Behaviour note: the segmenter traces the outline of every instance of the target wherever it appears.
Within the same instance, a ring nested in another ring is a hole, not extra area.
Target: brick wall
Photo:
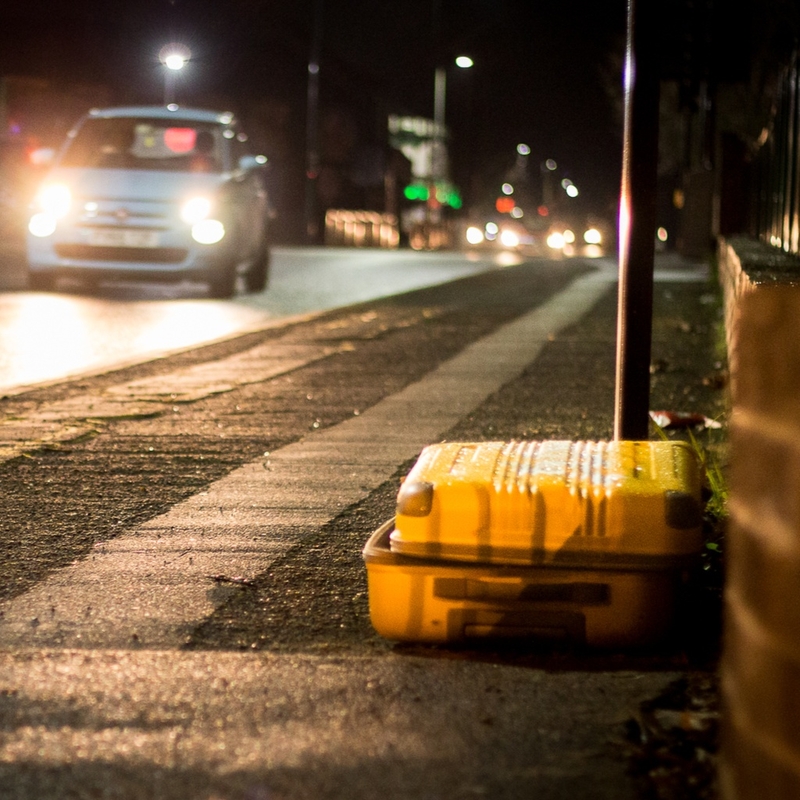
[[[731,525],[726,541],[725,640],[722,662],[723,724],[719,787],[724,800],[779,800],[800,798],[800,280],[800,261],[750,241],[720,243],[720,279],[724,288],[733,409],[731,424]]]

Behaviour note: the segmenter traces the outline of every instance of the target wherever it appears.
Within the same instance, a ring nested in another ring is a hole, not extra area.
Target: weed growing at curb
[[[705,428],[703,438],[690,427],[672,437],[662,426],[655,425],[658,434],[663,440],[684,439],[689,443],[697,459],[701,471],[704,506],[703,511],[703,523],[704,545],[701,557],[702,563],[703,582],[710,591],[722,594],[724,576],[723,561],[725,536],[728,520],[729,487],[721,454],[727,450],[727,440],[724,429],[716,429]]]

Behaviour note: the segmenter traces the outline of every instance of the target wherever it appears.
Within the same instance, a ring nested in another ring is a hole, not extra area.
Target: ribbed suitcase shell
[[[677,441],[540,441],[510,442],[446,443],[426,447],[400,488],[390,550],[399,555],[487,564],[557,565],[581,567],[660,568],[676,566],[697,555],[701,547],[701,484],[697,458],[688,443]]]
[[[370,616],[374,629],[382,636],[396,641],[448,644],[484,639],[519,638],[539,642],[559,642],[598,648],[638,648],[662,640],[676,622],[677,601],[683,580],[680,569],[631,569],[617,568],[587,569],[547,566],[494,565],[405,556],[392,552],[388,543],[393,526],[391,519],[371,536],[362,554],[367,568]]]

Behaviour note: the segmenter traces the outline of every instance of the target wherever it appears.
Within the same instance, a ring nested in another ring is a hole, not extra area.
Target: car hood
[[[223,174],[213,174],[163,171],[105,169],[63,168],[56,167],[50,174],[47,182],[65,183],[75,195],[100,200],[157,201],[169,201],[181,198],[193,193],[214,191],[228,180],[228,176]]]

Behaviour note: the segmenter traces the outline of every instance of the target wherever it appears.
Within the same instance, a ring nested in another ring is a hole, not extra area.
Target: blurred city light
[[[404,195],[408,200],[427,201],[430,193],[428,186],[421,184],[410,184],[404,188]]]
[[[186,59],[181,54],[174,53],[167,55],[164,62],[166,67],[172,70],[178,70],[182,69],[186,62]]]
[[[443,182],[430,186],[424,183],[414,183],[407,185],[404,189],[404,195],[406,199],[413,201],[420,201],[424,202],[434,199],[441,205],[448,206],[455,209],[461,209],[463,202],[457,187],[447,182]]]
[[[469,226],[466,231],[466,237],[468,244],[475,245],[482,243],[485,237],[482,231],[477,226]]]
[[[521,143],[517,147],[517,153],[524,156],[529,155],[531,151],[530,147],[527,144]]]
[[[583,255],[588,258],[601,258],[604,254],[603,249],[599,245],[593,244],[587,244],[585,249]]]
[[[462,69],[466,69],[470,68],[474,65],[474,61],[470,56],[462,55],[455,58],[455,64]]]
[[[190,59],[191,55],[190,51],[186,46],[175,43],[171,43],[162,48],[159,54],[160,61],[170,70],[177,71],[183,68]]]
[[[514,231],[506,229],[501,232],[500,236],[501,244],[506,247],[516,247],[519,245],[520,241],[519,235]]]
[[[514,188],[511,184],[506,182],[501,185],[501,191],[506,195],[510,195],[514,193]]]

